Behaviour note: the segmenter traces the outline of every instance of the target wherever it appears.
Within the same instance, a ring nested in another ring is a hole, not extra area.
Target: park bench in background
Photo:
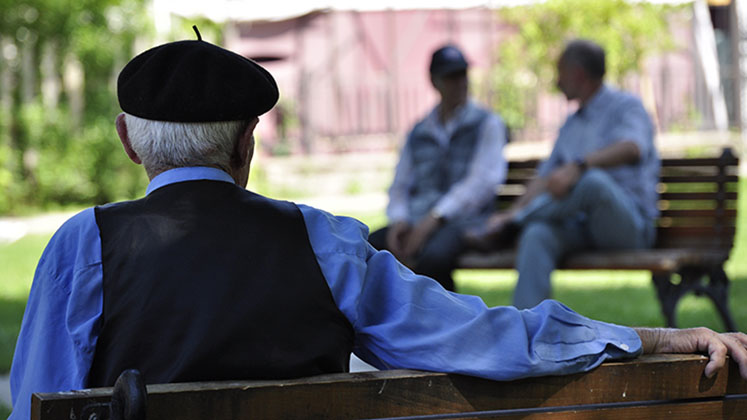
[[[728,302],[729,280],[723,268],[733,246],[736,227],[738,182],[738,160],[727,147],[718,158],[663,159],[659,184],[661,216],[658,221],[656,246],[651,250],[596,251],[573,254],[560,263],[559,269],[591,270],[650,270],[667,325],[675,327],[675,308],[680,298],[690,291],[708,296],[715,304],[727,330],[735,331],[737,327],[729,311]],[[499,207],[504,208],[525,191],[523,187],[535,174],[536,160],[509,162],[509,171],[506,185],[498,196]],[[515,254],[514,250],[502,250],[489,253],[469,252],[460,257],[458,267],[471,269],[514,268]]]
[[[702,373],[708,359],[695,355],[652,355],[625,362],[606,363],[591,372],[564,376],[542,377],[505,382],[500,382],[450,374],[400,370],[326,375],[288,380],[206,382],[152,385],[147,386],[147,399],[133,394],[140,387],[125,383],[125,393],[144,410],[147,420],[238,419],[299,419],[448,418],[509,418],[594,419],[603,418],[626,419],[657,418],[698,419],[738,419],[747,414],[747,382],[740,378],[737,364],[731,362],[713,378],[707,379]],[[112,387],[61,393],[33,394],[31,420],[66,419],[104,419],[140,420],[144,417],[111,416],[106,405],[112,400]],[[121,405],[119,411],[139,411]]]

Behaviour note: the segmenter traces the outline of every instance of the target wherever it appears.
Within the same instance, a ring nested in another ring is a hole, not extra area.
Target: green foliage
[[[647,54],[673,47],[667,24],[667,16],[674,8],[670,6],[623,0],[549,0],[529,5],[503,9],[499,12],[504,20],[514,27],[516,32],[499,47],[499,63],[491,77],[497,93],[493,106],[501,113],[510,128],[520,128],[529,123],[538,93],[550,91],[554,85],[556,60],[559,56],[566,42],[576,38],[590,39],[602,45],[606,52],[608,80],[619,83],[626,74],[640,70]]]
[[[19,213],[28,208],[45,208],[63,205],[101,203],[120,198],[128,198],[141,193],[146,181],[141,169],[132,164],[122,152],[114,128],[114,118],[119,111],[114,90],[116,74],[131,56],[136,38],[149,35],[143,0],[25,0],[21,1],[0,0],[0,37],[3,43],[0,73],[12,83],[0,86],[2,102],[0,125],[0,214]],[[44,87],[50,84],[58,87],[51,92]]]

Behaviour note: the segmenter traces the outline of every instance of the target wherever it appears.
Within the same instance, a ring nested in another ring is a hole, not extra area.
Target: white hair
[[[129,114],[125,114],[125,122],[130,143],[132,148],[141,160],[144,167],[150,173],[158,173],[172,168],[191,166],[211,166],[228,170],[237,140],[248,125],[248,121],[232,121],[191,123],[169,122],[143,119]]]

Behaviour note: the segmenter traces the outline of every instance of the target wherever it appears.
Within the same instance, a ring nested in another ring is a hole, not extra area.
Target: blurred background
[[[501,113],[510,130],[509,159],[546,157],[559,127],[573,107],[553,88],[555,60],[566,40],[580,36],[598,41],[607,50],[608,82],[640,95],[658,130],[657,144],[663,156],[715,156],[728,145],[744,160],[747,143],[747,4],[733,0],[663,1],[603,0],[497,0],[489,1],[397,0],[324,0],[251,2],[238,0],[0,0],[0,418],[12,353],[36,262],[53,231],[71,214],[87,206],[142,196],[148,181],[143,172],[122,153],[112,122],[119,111],[115,94],[117,73],[131,57],[161,42],[196,38],[191,26],[197,24],[204,39],[258,61],[276,77],[282,94],[278,105],[261,119],[257,132],[258,148],[248,188],[273,197],[311,204],[334,213],[355,216],[375,229],[385,224],[386,193],[405,134],[438,100],[427,75],[431,52],[447,42],[460,46],[470,62],[471,96]],[[585,315],[625,324],[664,325],[648,273],[562,272],[555,279],[557,297]],[[481,295],[489,305],[508,304],[515,279],[513,271],[471,271],[457,274],[458,290]],[[732,279],[732,309],[742,330],[747,326],[747,310],[737,307],[747,296],[747,248],[744,217],[745,181],[741,181],[740,219],[735,246],[727,271]],[[710,302],[694,298],[682,302],[677,314],[683,325],[722,327]],[[619,309],[620,299],[636,303]]]
[[[474,98],[500,112],[510,129],[510,157],[520,153],[544,155],[570,108],[554,88],[554,62],[565,40],[580,36],[594,39],[605,47],[608,55],[608,81],[640,95],[658,127],[661,153],[683,153],[683,148],[728,143],[742,150],[739,131],[747,114],[747,83],[740,79],[740,42],[747,40],[747,31],[740,32],[738,2],[726,0],[645,2],[620,0],[484,1],[357,1],[251,2],[235,0],[194,1],[138,0],[0,0],[0,214],[13,215],[62,206],[96,204],[140,195],[147,180],[119,151],[112,122],[118,111],[115,90],[117,72],[134,55],[160,42],[196,38],[190,26],[197,24],[205,39],[258,61],[271,71],[281,87],[280,104],[263,118],[257,133],[260,157],[252,182],[252,188],[295,198],[320,193],[382,192],[391,176],[392,158],[409,128],[437,102],[429,81],[427,72],[431,51],[448,42],[461,46],[470,61],[471,92]],[[317,161],[332,170],[325,160],[307,157],[332,154],[342,159],[363,153],[369,157],[333,169],[377,169],[375,178],[345,176],[343,186],[333,180],[289,177],[291,172],[308,171]],[[266,164],[276,157],[299,157],[290,166]]]

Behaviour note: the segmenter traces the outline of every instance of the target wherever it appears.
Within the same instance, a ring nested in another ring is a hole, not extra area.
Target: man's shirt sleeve
[[[388,220],[390,224],[403,221],[409,221],[409,199],[413,178],[413,174],[410,142],[411,133],[401,151],[399,160],[396,166],[393,181],[388,191],[389,201],[386,211]]]
[[[631,95],[626,95],[625,99],[618,105],[617,110],[614,114],[616,116],[615,121],[608,135],[611,144],[620,141],[631,141],[636,144],[639,149],[640,156],[648,156],[654,146],[652,142],[653,134],[653,128],[650,117],[640,101]]]
[[[633,329],[584,318],[556,301],[546,301],[531,310],[520,311],[513,307],[487,307],[479,297],[458,294],[446,291],[434,280],[414,273],[402,265],[388,251],[377,252],[366,242],[367,228],[353,219],[338,217],[301,205],[312,247],[337,305],[350,321],[355,331],[355,354],[368,363],[380,369],[405,368],[457,373],[499,380],[509,380],[533,376],[565,374],[593,369],[605,360],[632,357],[642,352],[640,339]]]
[[[435,207],[436,211],[448,219],[465,212],[471,213],[482,208],[494,199],[499,187],[505,179],[507,171],[507,163],[502,153],[506,142],[506,127],[498,116],[491,114],[481,126],[478,139],[473,156],[470,163],[467,175],[461,180],[453,185],[449,190],[438,202]]]
[[[548,177],[552,171],[558,167],[562,164],[560,156],[560,148],[559,144],[562,137],[563,139],[564,130],[566,130],[567,123],[559,130],[559,134],[555,141],[551,152],[549,157],[543,161],[540,162],[537,168],[537,176],[543,178]]]
[[[93,209],[87,209],[67,221],[49,242],[39,262],[31,289],[14,355],[10,380],[12,394],[13,410],[9,419],[28,419],[30,415],[31,394],[35,392],[54,392],[85,388],[88,375],[93,358],[103,304],[102,275],[99,234]]]

